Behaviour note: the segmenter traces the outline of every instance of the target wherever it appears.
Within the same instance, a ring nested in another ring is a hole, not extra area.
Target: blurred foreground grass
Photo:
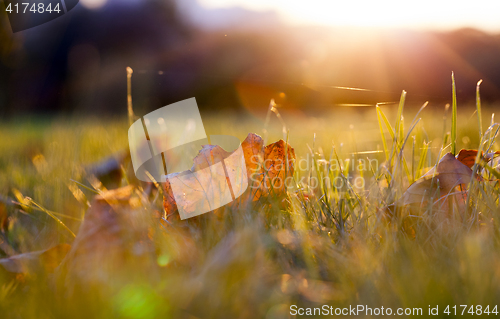
[[[361,111],[341,112],[315,117],[287,116],[286,110],[281,111],[286,127],[273,115],[265,133],[263,121],[253,118],[216,116],[204,119],[207,133],[235,135],[242,141],[249,132],[262,134],[268,143],[284,137],[285,131],[298,159],[312,157],[311,166],[297,168],[296,179],[317,174],[319,165],[332,159],[333,146],[340,159],[376,158],[380,165],[363,176],[367,182],[364,188],[342,192],[303,183],[285,198],[270,199],[237,209],[229,207],[216,214],[206,214],[191,220],[160,223],[154,216],[162,213],[161,194],[146,191],[144,186],[131,179],[122,178],[117,186],[136,185],[139,205],[124,208],[122,213],[131,218],[115,220],[118,229],[106,238],[97,232],[88,234],[98,242],[56,274],[35,274],[21,278],[7,274],[0,276],[0,304],[2,317],[23,318],[85,317],[162,318],[290,318],[290,305],[305,307],[364,305],[374,308],[422,308],[424,316],[428,314],[428,306],[440,306],[440,316],[446,305],[489,305],[491,311],[500,301],[500,217],[498,209],[499,190],[497,183],[475,191],[469,215],[442,216],[431,210],[413,218],[410,232],[404,216],[395,216],[390,222],[383,216],[385,208],[404,191],[410,182],[402,170],[384,171],[385,156],[375,109]],[[92,187],[87,168],[111,155],[127,152],[127,119],[74,119],[20,120],[0,124],[0,196],[21,201],[26,196],[45,209],[55,212],[64,224],[77,235],[94,193],[73,181]],[[2,220],[1,257],[48,248],[60,243],[73,243],[74,237],[45,212],[0,204]],[[436,106],[423,111],[421,120],[410,135],[404,154],[413,173],[423,154],[426,144],[430,150],[423,161],[427,169],[451,148],[443,140],[450,129],[450,120],[443,121],[444,109]],[[458,148],[479,148],[479,134],[474,109],[459,109],[458,128]],[[396,108],[382,107],[392,125],[396,121]],[[404,112],[405,119],[412,119],[416,111]],[[399,128],[406,134],[411,120]],[[402,180],[401,184],[386,182],[391,179]],[[388,145],[393,143],[385,130]],[[124,253],[116,255],[115,249],[122,249]],[[401,176],[389,175],[397,171]]]

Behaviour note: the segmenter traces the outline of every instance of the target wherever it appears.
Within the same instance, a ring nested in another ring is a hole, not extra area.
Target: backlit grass
[[[429,307],[440,306],[440,316],[447,305],[480,305],[491,309],[500,302],[500,241],[499,189],[496,182],[473,183],[466,212],[454,210],[447,216],[426,208],[413,217],[400,213],[387,218],[386,206],[399,199],[410,183],[418,178],[446,152],[466,148],[498,150],[496,125],[483,133],[474,108],[452,107],[452,114],[443,121],[445,105],[428,105],[417,114],[418,108],[405,107],[403,93],[400,105],[330,113],[315,117],[288,115],[287,110],[277,108],[286,126],[272,114],[269,123],[250,115],[232,118],[216,115],[204,119],[208,134],[229,134],[244,139],[249,132],[263,134],[269,143],[285,137],[295,149],[298,160],[310,157],[310,165],[296,169],[296,185],[286,196],[225,209],[190,220],[158,222],[153,211],[163,212],[161,196],[154,187],[149,190],[130,176],[120,179],[117,186],[136,185],[138,206],[119,212],[128,219],[117,219],[117,244],[107,240],[99,241],[87,255],[77,256],[82,271],[65,275],[61,269],[46,277],[40,274],[23,278],[4,274],[0,283],[0,306],[7,317],[20,318],[86,317],[163,318],[290,318],[290,305],[305,307],[364,305],[375,308],[422,308],[425,316]],[[0,194],[3,200],[11,199],[25,206],[1,205],[0,210],[7,218],[2,231],[2,255],[45,249],[60,243],[72,244],[87,211],[93,196],[89,167],[111,155],[127,151],[127,119],[55,119],[41,121],[22,119],[0,125]],[[310,185],[311,177],[348,178],[351,173],[367,181],[362,187],[347,184],[342,188],[324,184]],[[380,165],[360,172],[346,167],[330,170],[324,168],[337,159],[353,165],[363,158],[376,159]],[[117,257],[114,253],[118,248],[126,252]],[[479,95],[477,110],[481,114]]]

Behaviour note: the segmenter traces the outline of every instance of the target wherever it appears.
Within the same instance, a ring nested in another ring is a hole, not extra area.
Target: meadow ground
[[[296,187],[281,197],[271,197],[242,207],[231,207],[190,220],[159,221],[155,216],[163,214],[161,193],[133,180],[133,176],[122,176],[113,187],[134,185],[139,204],[123,210],[131,219],[116,219],[116,230],[111,237],[102,236],[100,228],[86,235],[95,241],[95,245],[51,273],[37,272],[21,275],[2,271],[0,279],[0,307],[3,314],[11,318],[100,317],[148,318],[290,318],[294,314],[311,317],[355,307],[361,317],[377,317],[397,314],[399,309],[411,317],[428,316],[431,307],[442,317],[482,315],[496,317],[500,298],[500,237],[499,188],[494,177],[471,186],[465,211],[451,205],[447,213],[429,206],[414,212],[401,209],[389,215],[387,206],[397,200],[412,182],[421,176],[450,150],[451,109],[444,120],[444,105],[430,105],[418,115],[423,119],[412,127],[416,109],[403,110],[404,122],[397,121],[397,106],[381,106],[395,132],[393,137],[374,107],[360,110],[344,110],[316,116],[296,116],[279,109],[283,122],[273,112],[268,124],[252,116],[215,116],[204,118],[207,133],[233,135],[243,140],[249,132],[261,134],[268,144],[285,137],[296,152],[298,165],[295,173]],[[112,155],[127,151],[128,119],[66,118],[18,119],[0,124],[0,180],[1,256],[42,250],[61,243],[74,244],[74,235],[78,236],[95,192],[88,168]],[[481,135],[474,108],[458,107],[457,148],[479,149]],[[363,184],[339,186],[311,185],[311,178],[325,175],[349,182],[349,176],[361,178]],[[494,150],[498,150],[495,127],[482,138]],[[376,164],[357,171],[351,164],[366,159],[374,160]],[[489,125],[491,112],[483,109],[483,133]],[[343,166],[325,171],[322,167],[340,161]],[[392,157],[394,145],[405,148]],[[385,144],[382,139],[380,124],[384,130]],[[19,205],[9,205],[11,199]]]

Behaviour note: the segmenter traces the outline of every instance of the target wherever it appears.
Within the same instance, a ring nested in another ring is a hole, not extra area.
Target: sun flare
[[[376,1],[366,0],[344,1],[319,0],[299,1],[277,0],[199,0],[200,4],[208,8],[240,6],[252,10],[275,10],[284,21],[294,24],[313,24],[347,26],[376,27],[404,27],[426,29],[450,29],[464,27],[474,27],[490,31],[500,31],[500,23],[498,17],[500,10],[500,1],[480,0],[473,2],[463,2],[459,4],[455,1],[448,0],[438,1],[429,0],[413,1],[382,0]]]

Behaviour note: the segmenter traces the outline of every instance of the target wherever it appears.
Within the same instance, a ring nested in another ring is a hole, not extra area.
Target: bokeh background
[[[58,19],[32,29],[12,34],[2,0],[0,0],[0,313],[7,318],[290,318],[289,305],[320,306],[420,307],[464,305],[496,306],[500,297],[500,232],[498,172],[471,184],[471,215],[446,199],[439,209],[428,208],[419,216],[392,215],[391,206],[398,205],[406,188],[449,152],[456,123],[456,149],[479,149],[481,139],[491,141],[490,151],[499,151],[497,124],[487,131],[500,98],[500,1],[477,0],[469,3],[445,0],[349,0],[83,0],[72,10]],[[250,132],[262,135],[265,145],[286,139],[297,157],[295,176],[300,183],[281,196],[276,194],[183,221],[163,203],[163,195],[154,184],[140,182],[134,175],[129,157],[127,105],[127,67],[131,67],[133,108],[136,118],[169,104],[195,96],[208,134],[226,134],[243,140]],[[367,186],[358,190],[330,185],[312,185],[311,179],[327,175],[363,178]],[[42,250],[68,243],[72,248],[63,262],[37,263]],[[444,106],[452,100],[451,72],[455,73],[458,101],[457,121]],[[33,270],[4,268],[21,254],[33,254],[21,256],[34,264]],[[475,116],[475,88],[481,78],[482,116]],[[358,159],[368,159],[379,163],[366,170],[353,169]],[[341,169],[328,168],[337,159],[350,164]],[[397,106],[402,90],[407,90],[405,108]],[[109,202],[97,199],[105,190],[111,190]],[[424,101],[430,101],[424,111],[415,115]],[[271,98],[278,106],[269,108]]]
[[[196,97],[202,112],[258,112],[267,109],[271,98],[291,112],[319,112],[347,106],[361,108],[380,102],[396,102],[403,88],[408,92],[408,106],[429,101],[431,109],[451,101],[451,71],[456,74],[459,104],[473,101],[476,82],[483,78],[481,95],[485,105],[494,105],[500,98],[500,22],[496,22],[500,7],[495,1],[480,1],[470,5],[455,4],[449,1],[421,1],[417,4],[402,4],[392,1],[356,1],[352,2],[322,1],[301,2],[229,0],[82,0],[75,9],[56,20],[23,32],[12,34],[4,8],[0,1],[0,117],[5,118],[29,115],[126,114],[126,66],[134,68],[133,83],[134,108],[139,115],[185,98]],[[342,87],[367,89],[363,90],[347,90]]]

